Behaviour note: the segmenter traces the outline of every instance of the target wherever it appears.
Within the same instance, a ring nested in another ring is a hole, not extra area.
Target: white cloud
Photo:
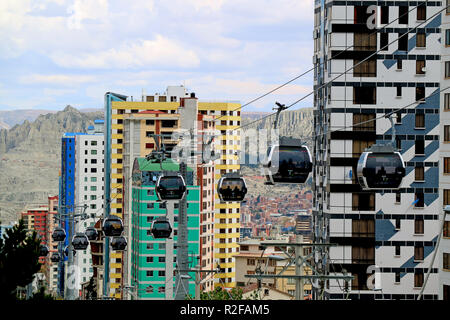
[[[93,82],[97,80],[94,76],[84,75],[74,75],[56,74],[50,75],[34,74],[30,74],[32,75],[23,76],[19,78],[19,82],[23,84],[51,84],[63,86],[68,86],[85,83]]]
[[[270,84],[262,83],[256,80],[247,80],[221,79],[216,79],[215,83],[214,85],[219,88],[223,91],[241,95],[254,95],[256,96],[270,91],[279,86],[281,84]],[[309,93],[312,89],[310,87],[301,85],[293,84],[289,84],[276,91],[276,95],[300,95]]]
[[[73,14],[68,18],[67,23],[69,29],[81,29],[83,21],[88,19],[98,21],[105,21],[108,14],[108,0],[75,0],[72,6],[68,6],[67,12]]]
[[[107,50],[92,53],[76,55],[62,53],[52,54],[51,56],[53,60],[57,65],[68,68],[115,68],[119,69],[134,68],[153,66],[178,67],[195,67],[199,65],[200,61],[197,55],[194,51],[188,49],[181,44],[160,35],[157,35],[154,40],[140,40],[133,42],[129,42],[118,47],[111,48]]]

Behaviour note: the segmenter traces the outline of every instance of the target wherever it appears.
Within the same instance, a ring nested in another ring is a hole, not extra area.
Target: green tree
[[[44,287],[40,287],[39,291],[35,292],[31,298],[30,299],[30,300],[35,301],[52,300],[54,300],[54,297],[51,295],[46,293],[46,288]]]
[[[32,282],[35,273],[39,271],[42,265],[39,263],[40,249],[40,241],[37,237],[37,232],[33,230],[32,234],[28,234],[23,220],[21,219],[18,224],[14,225],[11,229],[6,230],[4,238],[0,240],[0,300],[16,299],[16,291],[17,287],[24,287]]]
[[[86,288],[86,300],[95,300],[97,297],[97,293],[96,286],[94,282],[94,278],[93,275],[90,279],[89,283]]]

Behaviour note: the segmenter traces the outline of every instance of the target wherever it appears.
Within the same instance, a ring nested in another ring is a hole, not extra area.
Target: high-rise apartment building
[[[177,257],[179,230],[179,201],[172,203],[158,201],[155,191],[155,184],[157,179],[162,173],[161,168],[165,171],[179,171],[180,165],[170,160],[166,160],[161,163],[147,160],[143,158],[135,158],[133,169],[131,202],[132,212],[131,233],[128,250],[131,254],[130,272],[131,276],[131,295],[133,299],[173,300],[178,289],[185,295],[195,296],[195,273],[189,273],[190,278],[186,287],[180,285],[176,286],[176,270],[178,263]],[[187,243],[189,269],[196,267],[200,256],[200,187],[194,185],[194,169],[187,167],[186,182]],[[163,218],[171,220],[169,210],[173,210],[172,236],[168,239],[155,239],[151,233],[151,226],[154,221]],[[172,204],[174,208],[169,208]]]
[[[344,269],[355,278],[348,285],[350,299],[413,299],[420,292],[431,261],[438,234],[438,220],[442,207],[439,199],[439,104],[441,37],[441,16],[442,2],[415,2],[403,1],[374,3],[369,1],[315,1],[314,50],[314,80],[315,132],[313,184],[314,196],[313,224],[314,242],[339,244],[316,257],[315,265],[321,272],[339,275]],[[406,175],[399,190],[362,190],[357,180],[356,170],[358,159],[365,149],[376,143],[390,143],[393,132],[390,121],[383,116],[402,108],[392,115],[396,132],[395,147],[400,150],[406,165]],[[313,291],[316,298],[324,292],[325,299],[345,299],[345,283],[330,280]],[[436,299],[438,282],[437,264],[434,263],[424,294],[424,299]],[[377,18],[374,29],[369,5],[376,5]],[[375,287],[371,285],[372,279],[376,279]]]
[[[442,15],[441,36],[442,52],[440,69],[441,73],[440,115],[440,143],[439,172],[440,194],[442,201],[442,208],[450,204],[450,89],[446,89],[450,86],[450,8],[447,8]],[[439,299],[450,300],[450,215],[447,214],[444,224],[444,228],[439,248],[438,255],[436,259],[438,264],[439,274],[439,287],[438,289]],[[446,5],[450,5],[448,0],[443,3]],[[443,214],[443,210],[438,213]]]
[[[125,170],[129,169],[134,157],[143,157],[150,153],[155,147],[151,134],[157,132],[161,134],[174,132],[168,122],[177,120],[176,128],[187,129],[182,122],[189,118],[188,123],[203,123],[202,116],[206,118],[213,116],[220,119],[215,120],[215,130],[219,130],[221,135],[215,138],[215,150],[221,153],[221,157],[214,165],[202,166],[202,171],[197,167],[197,178],[206,179],[206,187],[202,182],[201,249],[204,269],[215,268],[218,262],[224,272],[216,276],[216,282],[230,288],[235,286],[233,255],[238,252],[239,228],[239,203],[221,203],[217,195],[211,192],[210,187],[217,188],[217,183],[222,174],[240,170],[239,160],[236,154],[240,149],[239,130],[233,130],[240,126],[240,104],[228,102],[189,102],[189,104],[195,104],[197,119],[189,119],[193,114],[183,107],[183,102],[193,98],[183,86],[169,86],[164,94],[142,95],[142,101],[132,101],[127,96],[111,93],[105,94],[105,193],[106,205],[105,215],[114,214],[124,219],[125,234],[129,233],[127,210],[126,192],[130,192],[126,186]],[[110,284],[105,289],[111,297],[122,298],[120,287],[130,282],[128,264],[123,264],[124,258],[122,253],[109,253],[109,248],[105,247],[105,254],[110,257],[110,262],[117,266],[113,269],[106,269],[105,283]],[[134,134],[135,147],[126,146],[125,120],[136,124],[134,130],[141,132],[139,137]],[[154,121],[156,117],[164,117],[164,121],[169,127],[164,128],[162,123],[158,129]],[[166,141],[166,147],[172,148],[176,145],[175,141]],[[139,128],[135,120],[141,117],[146,123],[139,122]],[[212,282],[207,281],[205,291],[212,286]],[[123,265],[119,269],[117,260]],[[124,282],[123,277],[127,277]]]
[[[84,233],[87,227],[94,226],[96,221],[95,216],[99,216],[103,213],[104,191],[104,143],[103,126],[104,120],[95,120],[93,126],[88,127],[87,133],[64,133],[62,140],[62,163],[60,197],[60,211],[63,215],[62,220],[67,236],[65,242],[64,249],[72,239],[69,239],[69,215],[79,215],[84,212],[89,218],[87,219],[75,218],[71,234],[74,235],[78,232]],[[81,290],[81,284],[89,281],[93,273],[91,251],[89,245],[86,250],[80,250],[75,253],[73,264],[77,266],[78,274],[78,290]],[[59,282],[63,283],[64,279]]]
[[[46,281],[46,287],[49,292],[55,295],[57,294],[58,276],[58,267],[51,262],[50,258],[53,253],[58,251],[58,243],[53,241],[51,236],[55,227],[58,223],[58,221],[55,217],[58,209],[58,195],[53,196],[48,196],[48,200],[47,204],[31,207],[20,213],[20,218],[24,220],[27,230],[32,231],[36,231],[38,237],[41,241],[41,244],[47,246],[49,250],[47,257],[40,257],[39,262],[45,266],[44,268]]]

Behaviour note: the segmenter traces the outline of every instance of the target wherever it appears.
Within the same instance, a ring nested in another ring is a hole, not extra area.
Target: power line
[[[327,86],[334,81],[339,78],[346,74],[353,69],[369,59],[392,44],[400,40],[401,38],[406,36],[413,31],[419,28],[419,27],[435,17],[448,8],[450,5],[440,10],[436,13],[417,25],[401,35],[396,39],[387,44],[354,65],[327,82],[321,85],[301,98],[295,101],[289,105],[284,108],[288,109],[307,98],[308,97],[313,94],[317,91]],[[251,125],[274,115],[277,113],[275,112],[261,118],[244,125],[239,126],[238,128],[232,129],[229,131],[234,131]]]
[[[262,95],[246,103],[238,108],[231,110],[232,112],[240,110],[245,107],[253,103],[282,88],[292,82],[302,77],[315,69],[315,67],[312,67],[301,74],[293,78]],[[367,35],[369,38],[371,35],[379,33],[379,31],[385,29],[392,24],[403,17],[409,15],[409,13],[416,9],[420,6],[427,3],[429,1],[424,1],[420,4],[419,4],[408,11],[399,16],[395,19],[386,24],[381,28],[376,30],[373,32]],[[317,65],[321,66],[325,64],[329,61],[336,58],[345,52],[354,47],[354,45],[350,45],[331,58],[327,59],[323,62]],[[222,115],[214,120],[219,120],[227,115]]]

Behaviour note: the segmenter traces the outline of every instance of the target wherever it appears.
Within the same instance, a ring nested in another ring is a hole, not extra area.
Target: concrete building
[[[105,215],[114,214],[124,219],[125,223],[125,232],[129,232],[127,213],[122,192],[127,187],[124,187],[125,154],[124,123],[126,117],[130,114],[135,118],[140,112],[153,111],[161,111],[165,113],[164,117],[171,115],[176,115],[183,101],[191,96],[183,86],[169,86],[164,94],[147,95],[143,94],[142,101],[134,101],[126,96],[109,92],[105,96],[105,124],[106,128],[105,147],[105,200],[108,204],[105,208]],[[239,233],[239,203],[221,203],[217,195],[208,193],[202,203],[206,203],[205,215],[202,215],[202,222],[206,228],[204,235],[202,225],[202,255],[205,248],[207,256],[212,254],[208,250],[214,248],[214,256],[206,257],[206,267],[219,263],[224,268],[225,272],[217,276],[216,285],[220,279],[224,286],[230,288],[235,286],[234,262],[233,257],[237,252]],[[198,102],[197,106],[199,115],[220,117],[215,123],[215,129],[220,131],[221,136],[215,138],[216,150],[221,151],[221,159],[215,162],[214,172],[207,168],[207,174],[213,174],[214,188],[223,173],[239,170],[240,166],[238,156],[234,154],[240,150],[239,130],[231,131],[240,125],[240,104],[224,102]],[[108,291],[110,296],[121,298],[121,286],[129,282],[130,276],[127,264],[123,264],[121,268],[106,271],[105,283],[109,283]],[[133,153],[128,160],[137,155],[138,150],[141,150],[141,157],[152,151],[151,142],[149,138],[144,149],[134,149]],[[121,253],[115,253],[110,256],[107,248],[105,254],[110,257],[110,263],[123,263],[123,257]],[[145,137],[140,141],[144,144]],[[124,282],[123,276],[128,277]],[[214,245],[207,244],[214,241]],[[146,115],[151,117],[151,112]],[[185,117],[181,116],[183,122]]]
[[[386,2],[380,3],[375,29],[371,29],[369,7],[360,1],[332,2],[315,2],[314,51],[314,79],[315,133],[313,185],[313,216],[314,242],[339,244],[316,258],[315,265],[321,272],[339,274],[344,268],[354,276],[349,299],[413,299],[420,292],[437,240],[439,215],[442,209],[439,200],[438,148],[439,144],[439,98],[438,91],[440,86],[441,16],[442,2],[424,2],[418,9],[407,1]],[[406,165],[406,176],[399,191],[363,191],[356,180],[356,166],[361,152],[375,143],[389,143],[392,137],[391,123],[383,115],[411,104],[394,115],[396,135],[395,145],[400,150]],[[437,263],[435,263],[424,293],[424,299],[437,299],[438,285]],[[343,282],[330,281],[324,285],[326,299],[343,299]],[[374,270],[382,291],[374,291],[366,286],[367,280]],[[337,77],[353,66],[357,66],[343,76]],[[316,297],[321,293],[320,289],[315,291]]]
[[[90,217],[83,220],[76,218],[73,224],[72,236],[79,232],[84,233],[87,227],[94,226],[97,219],[93,217],[100,216],[103,210],[104,195],[104,149],[103,120],[95,120],[93,126],[88,127],[87,133],[65,133],[62,138],[62,163],[60,197],[60,212],[64,214],[63,225],[66,231],[67,236],[64,245],[65,248],[71,240],[69,238],[69,214],[80,214],[83,212]],[[86,250],[76,252],[74,256],[74,265],[78,267],[77,290],[81,290],[81,284],[89,281],[93,273],[91,248],[89,245]],[[62,280],[62,274],[60,274],[60,291],[62,291],[64,280]]]
[[[53,253],[58,251],[58,244],[54,242],[51,236],[55,227],[57,224],[56,216],[58,208],[58,196],[48,196],[47,203],[40,205],[31,207],[20,213],[20,218],[24,220],[27,230],[32,231],[36,231],[38,238],[40,238],[42,244],[47,246],[49,250],[47,257],[41,257],[39,260],[43,266],[42,271],[45,275],[45,284],[47,291],[54,295],[57,295],[58,275],[58,267],[51,262],[50,258]]]
[[[179,203],[174,203],[174,221],[172,225],[173,233],[169,239],[155,239],[151,233],[151,226],[154,220],[165,216],[170,221],[167,210],[171,204],[158,201],[155,191],[155,182],[161,174],[161,166],[166,171],[179,171],[179,165],[169,160],[160,163],[149,161],[144,158],[136,158],[133,168],[132,193],[131,197],[132,209],[131,235],[128,250],[131,254],[131,296],[133,300],[174,300],[176,289],[185,290],[185,293],[195,297],[195,273],[189,272],[188,288],[176,288],[175,273],[177,262],[178,219]],[[194,178],[193,169],[188,167],[186,180],[187,190],[186,198],[187,202],[188,239],[189,269],[195,268],[200,252],[200,186],[193,186]]]
[[[450,84],[450,7],[442,14],[441,37],[442,49],[441,64],[440,68],[441,72],[441,84],[440,105],[440,137],[439,180],[440,186],[439,190],[442,201],[442,208],[450,204],[450,111],[450,90],[446,89]],[[439,273],[439,287],[438,289],[439,299],[450,300],[450,215],[447,215],[437,257]],[[439,211],[441,220],[443,211]],[[446,1],[445,4],[449,5],[449,1]]]

